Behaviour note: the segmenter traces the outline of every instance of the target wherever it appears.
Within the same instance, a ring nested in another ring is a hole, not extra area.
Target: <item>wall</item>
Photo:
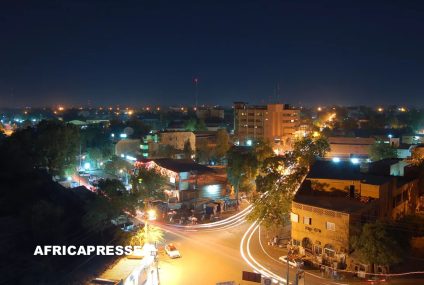
[[[320,242],[322,249],[327,244],[331,244],[337,252],[345,251],[349,249],[349,215],[345,213],[337,212],[307,205],[303,205],[299,203],[293,202],[292,205],[292,212],[298,215],[299,219],[299,222],[292,222],[292,238],[301,242],[305,237],[309,238],[314,246]],[[335,231],[329,230],[326,227],[326,222],[331,222],[335,224]],[[304,217],[311,217],[312,221],[311,225],[304,225]]]
[[[391,204],[393,208],[391,214],[391,219],[398,219],[406,215],[414,214],[417,206],[418,192],[418,179],[415,179],[398,187],[393,191],[392,198],[392,202]]]
[[[140,153],[140,140],[138,139],[125,139],[117,142],[115,146],[115,155],[120,156],[121,154],[128,155],[136,155]]]
[[[370,156],[370,147],[374,144],[375,140],[374,138],[362,138],[340,137],[331,137],[327,140],[329,141],[331,150],[327,152],[326,157],[333,157],[348,158],[352,156]]]
[[[380,194],[380,186],[362,183],[358,180],[349,180],[327,179],[323,179],[307,178],[312,181],[312,188],[315,190],[323,190],[329,192],[337,190],[343,191],[349,194],[349,189],[352,184],[355,188],[355,194],[358,195],[373,198],[379,198]]]
[[[183,150],[186,142],[187,141],[191,142],[190,143],[191,148],[194,152],[196,149],[196,138],[193,132],[162,132],[164,133],[160,133],[160,144],[167,145],[169,145],[179,150]]]

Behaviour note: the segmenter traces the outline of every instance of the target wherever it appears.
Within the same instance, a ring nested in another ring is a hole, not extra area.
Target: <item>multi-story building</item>
[[[196,109],[196,115],[198,119],[202,119],[204,120],[210,118],[219,118],[224,119],[224,109],[217,107],[200,107]]]
[[[178,159],[160,158],[158,159],[140,159],[135,162],[135,172],[138,168],[142,168],[152,169],[156,171],[169,179],[168,183],[166,184],[164,192],[169,199],[181,202],[188,201],[199,198],[206,198],[217,199],[223,197],[227,192],[226,186],[227,184],[226,177],[220,175],[212,168],[196,163],[192,160],[184,159]]]
[[[300,110],[291,107],[285,104],[269,104],[265,106],[261,106],[249,105],[245,102],[234,102],[234,134],[236,139],[242,144],[249,145],[252,140],[262,140],[267,141],[273,144],[275,149],[281,148],[283,149],[289,147],[294,139],[299,126]]]
[[[312,167],[307,177],[296,194],[292,204],[292,212],[291,216],[292,226],[292,245],[302,254],[309,255],[313,261],[337,268],[348,268],[355,270],[360,267],[367,270],[352,257],[349,241],[360,229],[362,223],[382,218],[389,219],[397,219],[405,215],[414,213],[418,194],[418,180],[412,176],[408,176],[408,170],[396,171],[403,167],[408,167],[397,160],[385,160],[370,164],[368,168],[361,169],[360,165],[345,161],[317,161]],[[402,174],[406,176],[393,176]]]

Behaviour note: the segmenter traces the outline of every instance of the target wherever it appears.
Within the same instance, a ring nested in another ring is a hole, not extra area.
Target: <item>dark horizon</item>
[[[424,3],[420,1],[399,2],[395,1],[316,1],[309,0],[295,1],[200,1],[134,1],[94,0],[89,2],[81,0],[51,1],[47,0],[34,3],[9,1],[1,3],[0,30],[4,40],[0,48],[0,107],[8,107],[72,105],[95,106],[195,105],[195,91],[194,78],[198,78],[199,104],[230,106],[233,101],[246,101],[253,104],[263,104],[279,98],[281,102],[296,105],[406,105],[424,106],[424,90],[422,82],[424,75]]]

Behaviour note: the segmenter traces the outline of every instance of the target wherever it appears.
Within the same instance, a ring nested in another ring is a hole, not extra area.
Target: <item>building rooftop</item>
[[[318,160],[313,164],[307,177],[307,178],[312,179],[325,179],[348,180],[358,180],[363,183],[375,185],[381,185],[386,183],[390,181],[391,177],[388,177],[366,173],[361,173],[359,164],[354,164],[349,161],[343,161],[335,162],[327,160]]]
[[[181,172],[186,172],[195,171],[204,173],[207,172],[215,172],[215,170],[211,168],[197,163],[192,160],[188,159],[177,159],[163,158],[160,158],[156,159],[141,159],[138,161],[146,163],[152,161],[154,162],[161,167],[178,173]]]
[[[105,271],[101,276],[102,279],[111,280],[116,280],[118,281],[124,279],[132,273],[136,268],[141,266],[142,263],[140,259],[129,259],[125,257],[119,260],[114,266]]]
[[[376,175],[383,175],[385,176],[390,175],[390,167],[395,164],[396,164],[403,159],[395,158],[386,158],[388,159],[384,159],[377,161],[372,162],[368,164],[368,173]]]
[[[330,137],[329,136],[328,141],[330,144],[339,144],[358,145],[371,145],[375,143],[375,139],[374,138],[366,137]]]
[[[354,213],[368,206],[370,202],[366,203],[362,202],[356,199],[347,197],[346,192],[340,191],[334,191],[330,192],[326,191],[312,190],[311,185],[307,180],[301,186],[295,196],[293,201],[298,203],[312,206],[346,213]]]

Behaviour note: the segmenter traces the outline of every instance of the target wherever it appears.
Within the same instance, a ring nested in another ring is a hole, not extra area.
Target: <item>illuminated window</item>
[[[291,214],[291,221],[294,222],[299,222],[299,215],[292,213]]]
[[[311,218],[309,217],[304,217],[304,224],[309,225],[311,225]]]
[[[330,222],[326,222],[326,229],[328,230],[335,231],[335,223]]]

